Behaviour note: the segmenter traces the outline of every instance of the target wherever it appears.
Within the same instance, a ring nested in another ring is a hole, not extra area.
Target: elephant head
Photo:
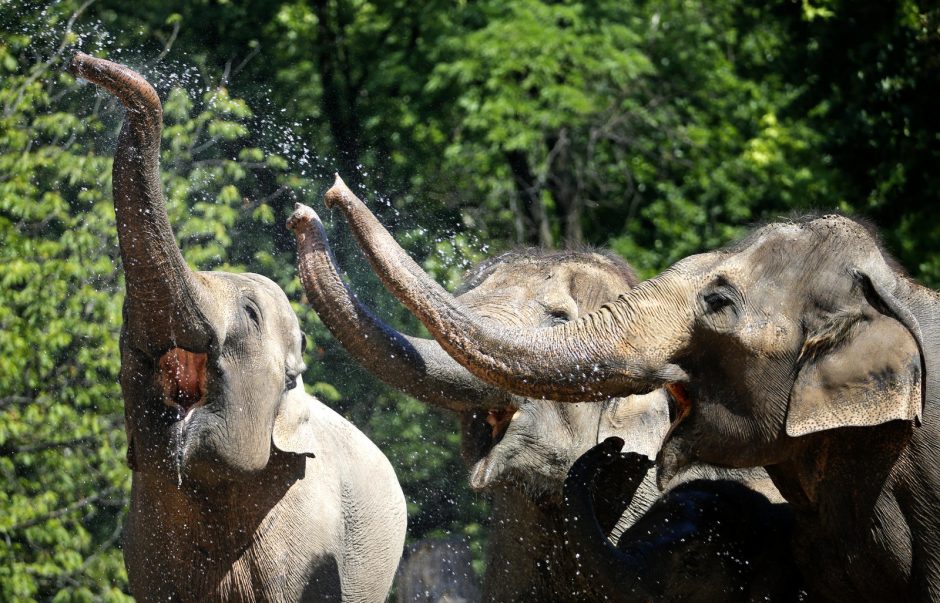
[[[555,403],[515,396],[498,387],[483,382],[457,363],[435,341],[400,334],[372,314],[352,293],[339,276],[320,220],[311,208],[298,204],[288,225],[297,235],[299,273],[309,301],[325,324],[358,362],[386,383],[425,402],[457,412],[462,419],[464,456],[471,467],[470,486],[479,491],[510,484],[531,494],[559,496],[564,478],[575,458],[607,435],[616,433],[628,439],[631,449],[654,456],[669,416],[664,393],[645,400],[608,400],[604,405]],[[631,268],[617,257],[595,251],[553,251],[520,248],[489,259],[467,273],[456,297],[474,313],[503,328],[538,329],[568,323],[610,301],[637,283]]]
[[[680,407],[658,458],[661,485],[693,460],[735,467],[773,465],[791,457],[804,436],[836,429],[919,419],[924,399],[926,366],[921,329],[932,296],[902,275],[867,226],[842,216],[829,215],[767,225],[725,249],[686,258],[655,278],[621,294],[617,301],[562,325],[540,329],[499,325],[434,284],[393,240],[360,200],[339,182],[325,195],[329,205],[341,207],[367,257],[386,286],[415,313],[447,352],[483,380],[520,395],[576,402],[633,394],[667,385]]]
[[[71,60],[70,71],[115,95],[126,107],[126,118],[118,140],[113,167],[113,192],[121,255],[127,282],[121,342],[121,379],[129,443],[128,462],[137,471],[178,481],[189,479],[202,484],[243,478],[267,467],[272,444],[285,451],[307,454],[313,451],[308,425],[308,411],[299,378],[305,367],[302,360],[303,335],[286,297],[278,285],[260,275],[194,271],[187,265],[174,238],[163,198],[159,164],[162,106],[154,89],[138,74],[124,66],[79,53]]]

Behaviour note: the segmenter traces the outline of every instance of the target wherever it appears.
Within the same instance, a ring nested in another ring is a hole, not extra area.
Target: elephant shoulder
[[[297,485],[296,499],[304,517],[310,520],[317,537],[307,539],[321,542],[324,550],[334,557],[343,574],[343,588],[362,595],[362,600],[383,600],[389,589],[403,549],[407,524],[406,501],[392,465],[375,444],[352,423],[314,397],[303,392],[302,400],[309,417],[313,454],[307,456],[303,479]],[[310,596],[309,600],[322,600],[320,596]]]
[[[309,407],[313,433],[318,442],[318,457],[320,452],[333,457],[344,458],[350,460],[356,459],[363,462],[381,460],[388,464],[387,459],[379,449],[363,432],[347,419],[315,397],[307,394],[303,394]]]
[[[304,394],[310,409],[313,435],[316,441],[316,449],[315,456],[308,460],[308,464],[325,465],[336,472],[335,476],[344,483],[344,489],[357,489],[361,487],[373,491],[377,488],[383,488],[394,491],[404,500],[394,469],[385,455],[372,440],[351,422],[313,396]]]

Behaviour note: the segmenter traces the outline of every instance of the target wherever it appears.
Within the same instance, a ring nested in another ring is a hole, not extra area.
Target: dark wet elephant
[[[510,329],[479,317],[429,279],[352,195],[334,195],[384,282],[422,320],[446,350],[482,379],[523,395],[582,401],[641,392],[668,384],[682,404],[659,455],[659,480],[665,482],[694,460],[733,466],[765,466],[778,488],[795,509],[795,553],[814,593],[836,601],[940,600],[940,472],[940,365],[940,296],[907,278],[882,248],[873,229],[843,216],[810,217],[767,225],[724,249],[687,258],[596,312],[551,329]]]
[[[115,154],[113,180],[116,218],[127,289],[121,338],[121,380],[129,445],[128,460],[133,472],[131,506],[125,530],[124,554],[132,592],[140,601],[384,601],[402,551],[406,522],[404,498],[392,468],[378,449],[351,424],[304,392],[301,382],[303,337],[286,296],[275,283],[259,275],[191,271],[176,244],[162,196],[159,163],[162,106],[155,91],[141,76],[126,67],[79,53],[71,60],[71,72],[113,93],[128,109]]]
[[[790,546],[794,516],[786,503],[773,503],[744,480],[729,479],[717,469],[722,480],[707,472],[708,466],[697,465],[682,473],[689,479],[670,486],[620,537],[616,547],[606,537],[610,518],[606,512],[611,497],[628,501],[654,463],[641,454],[619,452],[625,442],[613,436],[578,458],[564,484],[566,542],[579,564],[579,570],[611,602],[681,601],[698,602],[808,601]]]
[[[458,412],[463,426],[462,448],[470,467],[470,487],[489,494],[493,503],[484,597],[485,601],[564,600],[581,601],[603,596],[593,575],[575,556],[565,538],[566,518],[562,500],[562,485],[569,468],[580,455],[607,437],[617,435],[644,458],[655,457],[669,424],[668,399],[664,391],[594,404],[569,404],[512,396],[479,380],[454,361],[434,341],[402,335],[380,321],[349,291],[337,272],[319,217],[308,207],[299,206],[288,223],[298,236],[299,270],[309,301],[337,338],[360,363],[389,384],[424,401]],[[616,299],[617,293],[637,283],[631,268],[620,259],[604,253],[519,249],[489,259],[468,273],[458,298],[478,314],[507,327],[544,327],[571,321]],[[634,490],[621,497],[619,489],[610,489],[592,506],[604,520],[603,535],[630,547],[619,535],[639,518],[659,496],[651,464],[645,465]],[[760,498],[740,481],[778,495],[763,472],[732,472],[694,466],[677,478],[672,485],[697,477],[738,480],[739,487]],[[698,581],[690,587],[715,595],[720,591]],[[683,577],[674,577],[673,584],[683,583]]]

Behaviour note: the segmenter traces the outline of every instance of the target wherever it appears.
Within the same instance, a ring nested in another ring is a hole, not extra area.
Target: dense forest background
[[[512,246],[586,244],[612,248],[648,277],[686,255],[721,245],[757,221],[815,209],[836,209],[868,217],[882,230],[888,247],[918,280],[937,288],[940,278],[940,7],[927,0],[655,0],[628,2],[620,0],[289,0],[62,0],[50,3],[0,0],[0,541],[0,600],[125,601],[126,581],[119,546],[130,481],[117,372],[123,286],[110,193],[111,157],[123,112],[111,98],[70,77],[62,68],[75,48],[128,64],[153,82],[164,100],[163,170],[171,220],[188,262],[201,269],[249,270],[275,278],[288,293],[309,337],[307,388],[360,426],[392,458],[409,501],[409,538],[449,534],[466,536],[478,554],[486,538],[487,501],[467,489],[455,418],[391,391],[355,366],[305,305],[296,276],[294,243],[282,224],[297,199],[323,213],[337,254],[355,289],[397,327],[418,334],[416,322],[384,293],[357,253],[341,222],[323,208],[320,197],[338,170],[433,275],[451,287],[472,262]]]

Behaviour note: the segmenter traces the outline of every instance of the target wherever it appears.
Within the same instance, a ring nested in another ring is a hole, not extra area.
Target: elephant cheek
[[[225,429],[221,438],[217,443],[217,448],[224,463],[237,473],[244,475],[252,475],[266,468],[271,458],[272,447],[273,419],[269,419],[266,413],[250,410],[251,405],[262,406],[258,400],[244,401],[241,407],[232,405],[223,410]]]

